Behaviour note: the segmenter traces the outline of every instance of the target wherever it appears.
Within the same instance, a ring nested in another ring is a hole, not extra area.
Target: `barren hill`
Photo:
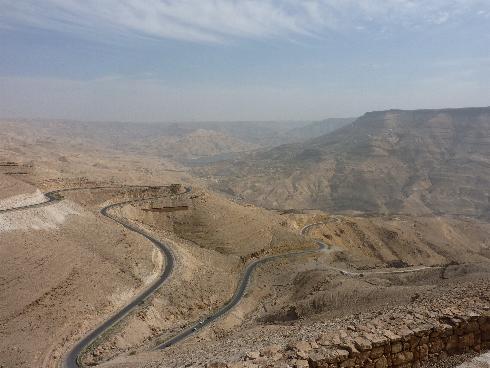
[[[490,108],[463,108],[458,109],[424,110],[409,111],[393,110],[367,113],[353,123],[331,133],[302,143],[286,145],[249,155],[245,159],[216,164],[197,172],[214,180],[216,188],[269,207],[294,208],[318,208],[329,211],[342,212],[408,213],[417,214],[429,213],[456,214],[490,217],[489,189],[490,185]]]
[[[328,119],[318,122],[217,122],[145,123],[102,122],[51,121],[33,120],[0,120],[0,141],[13,146],[35,145],[63,151],[66,146],[83,151],[99,149],[118,151],[127,154],[137,154],[174,160],[181,164],[192,160],[219,156],[215,158],[232,157],[237,153],[268,148],[287,143],[303,141],[332,131],[352,121],[352,119]]]
[[[444,216],[354,216],[332,215],[319,211],[273,211],[239,202],[201,188],[201,183],[150,150],[164,144],[156,134],[147,140],[136,127],[121,135],[102,126],[84,130],[78,125],[61,124],[28,131],[29,124],[4,123],[0,135],[0,225],[0,367],[58,367],[78,340],[133,300],[134,295],[145,288],[166,270],[166,258],[148,240],[99,213],[108,204],[124,202],[109,212],[167,244],[175,256],[174,272],[158,291],[99,338],[81,357],[84,364],[108,367],[240,367],[242,363],[268,367],[267,359],[276,359],[275,366],[305,366],[324,357],[324,335],[343,336],[375,326],[379,330],[400,331],[410,316],[422,316],[413,329],[449,308],[461,308],[457,317],[488,308],[490,233],[488,221],[472,218],[451,218]],[[475,189],[486,195],[485,168],[488,113],[477,112],[472,120],[456,119],[451,113],[435,115],[431,123],[413,123],[400,112],[367,115],[351,126],[319,139],[244,156],[248,160],[211,168],[236,175],[243,169],[243,186],[260,193],[249,180],[261,179],[279,195],[281,186],[275,181],[285,177],[285,186],[292,184],[286,170],[296,170],[295,178],[321,177],[327,169],[333,172],[316,187],[303,187],[322,195],[343,166],[351,168],[338,180],[347,183],[346,177],[356,170],[371,180],[377,172],[424,167],[435,188],[453,185],[452,179],[437,183],[433,178],[436,167],[455,171],[456,164],[442,166],[440,156],[467,161],[461,170],[471,170],[472,174],[453,176],[482,186]],[[231,299],[250,264],[274,255],[279,256],[257,266],[241,299],[228,313],[196,330],[186,339],[163,350],[155,350],[155,345],[214,315]],[[353,181],[343,200],[366,193],[383,201],[398,191],[386,192],[366,180],[370,186]],[[219,140],[221,131],[193,130],[172,135],[191,145]],[[64,192],[60,201],[21,210],[4,210],[44,202],[43,191],[86,188]],[[302,339],[312,350],[294,355],[285,349]],[[158,186],[173,183],[191,186],[192,192],[180,193]],[[312,249],[314,239],[329,245],[319,251],[303,253],[303,249]],[[431,210],[408,198],[406,208]],[[420,204],[432,189],[420,186]],[[276,353],[265,355],[269,344],[274,344]],[[128,137],[135,137],[135,146],[126,147]],[[103,145],[113,132],[113,144]],[[442,126],[455,132],[440,134]],[[419,139],[424,150],[410,141]],[[219,363],[240,360],[239,365]],[[435,136],[451,138],[451,144]],[[295,199],[293,190],[286,204]],[[300,193],[303,186],[290,187]],[[298,204],[307,197],[297,195]],[[326,204],[335,203],[333,194]],[[138,183],[146,187],[129,187]],[[379,321],[376,316],[389,316]]]
[[[92,123],[61,121],[0,121],[0,140],[13,143],[19,141],[25,144],[34,144],[43,146],[60,147],[67,145],[73,149],[87,150],[100,149],[109,149],[121,152],[125,154],[140,154],[173,159],[177,161],[184,161],[191,158],[251,150],[260,146],[250,143],[225,132],[204,128],[200,129],[193,126],[186,126],[184,123],[182,127],[169,124],[121,123]]]
[[[353,122],[356,118],[329,118],[321,121],[314,122],[305,126],[297,127],[292,129],[287,132],[287,135],[290,139],[289,143],[302,141],[315,138],[332,132],[345,126]]]
[[[167,156],[177,160],[182,160],[226,154],[253,150],[260,146],[245,142],[221,132],[204,129],[197,129],[182,136],[161,136],[153,140],[147,140],[147,144],[150,152],[153,151],[162,156]],[[144,147],[145,142],[141,141],[138,148]]]

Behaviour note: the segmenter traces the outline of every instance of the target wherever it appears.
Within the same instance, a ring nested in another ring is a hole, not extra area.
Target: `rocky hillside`
[[[16,140],[25,144],[33,144],[54,147],[68,145],[73,149],[85,150],[108,149],[128,154],[138,154],[169,158],[179,161],[184,161],[188,159],[252,150],[260,146],[221,131],[190,126],[173,124],[117,123],[95,123],[50,121],[0,121],[0,142],[15,143]]]
[[[367,113],[353,123],[331,133],[302,143],[285,145],[270,150],[248,155],[245,159],[219,163],[197,171],[199,175],[209,178],[216,188],[268,207],[293,208],[318,208],[334,212],[421,213],[457,214],[490,217],[489,189],[490,185],[490,108],[465,108],[458,109],[402,111],[396,110]]]
[[[356,118],[330,118],[320,121],[316,122],[289,130],[286,134],[291,141],[288,143],[303,141],[321,136],[330,133],[347,125],[353,122]]]

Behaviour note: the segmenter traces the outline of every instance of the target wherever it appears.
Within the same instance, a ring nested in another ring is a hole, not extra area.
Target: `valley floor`
[[[390,216],[371,217],[335,216],[319,211],[287,213],[234,202],[192,183],[192,192],[181,195],[170,189],[128,187],[124,184],[143,184],[145,177],[129,183],[121,180],[58,178],[48,175],[49,170],[38,168],[20,180],[6,174],[1,177],[6,189],[0,195],[0,208],[30,204],[39,199],[41,192],[64,188],[101,186],[113,188],[69,192],[59,202],[46,206],[0,214],[0,337],[0,365],[7,367],[52,367],[62,361],[65,354],[76,341],[127,303],[156,279],[165,266],[163,258],[150,242],[100,215],[100,208],[116,202],[159,197],[114,209],[114,214],[169,244],[175,256],[175,269],[169,280],[153,296],[106,333],[81,357],[84,364],[105,367],[192,367],[317,366],[329,350],[347,351],[347,360],[357,351],[362,355],[361,338],[370,346],[383,337],[389,339],[406,329],[413,332],[425,325],[439,326],[443,321],[482,317],[478,331],[468,331],[473,337],[472,344],[455,350],[463,352],[469,348],[479,351],[488,348],[485,331],[490,305],[490,224],[471,218]],[[247,264],[263,257],[317,248],[317,240],[327,244],[328,250],[273,260],[257,268],[241,302],[226,315],[181,343],[161,351],[154,349],[156,344],[216,311],[231,298]],[[417,362],[445,355],[428,344],[427,355],[417,356]],[[415,347],[403,347],[403,351],[422,351],[418,342]],[[398,352],[384,352],[388,363]],[[300,232],[307,224],[314,224],[303,237]]]

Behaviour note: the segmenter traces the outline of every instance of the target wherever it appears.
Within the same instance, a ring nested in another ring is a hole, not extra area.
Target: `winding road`
[[[243,297],[249,284],[252,274],[257,267],[268,262],[282,258],[286,258],[299,256],[316,253],[327,249],[326,245],[318,241],[319,247],[320,248],[269,256],[252,262],[247,265],[244,271],[237,288],[232,298],[223,306],[212,314],[196,323],[188,327],[178,334],[167,340],[161,343],[156,347],[159,349],[164,349],[190,336],[218,319],[227,313],[239,303]]]
[[[125,317],[159,289],[169,277],[173,270],[175,261],[170,247],[138,227],[109,213],[111,209],[129,204],[157,199],[162,197],[153,197],[135,200],[130,200],[109,205],[101,209],[100,213],[126,228],[141,235],[153,243],[159,250],[165,258],[165,269],[158,279],[121,309],[78,342],[65,356],[62,364],[64,368],[78,368],[82,366],[79,360],[82,353],[101,336]],[[221,317],[238,304],[244,295],[254,270],[260,265],[281,258],[292,257],[315,253],[326,249],[325,244],[318,242],[320,248],[269,256],[252,262],[247,265],[237,288],[232,298],[222,307],[206,318],[186,328],[178,334],[158,345],[157,349],[164,349],[190,336]],[[52,191],[45,193],[46,201],[8,209],[0,210],[1,213],[37,208],[58,202],[63,199],[62,194],[70,191],[131,188],[158,188],[160,187],[137,186],[114,187],[110,186],[97,186],[88,188],[71,188]],[[187,187],[183,194],[190,192],[191,188]]]
[[[173,254],[169,246],[156,239],[145,231],[109,213],[111,209],[129,204],[157,199],[162,197],[154,197],[135,200],[131,200],[110,205],[101,209],[100,213],[126,228],[127,229],[137,233],[147,239],[155,245],[165,258],[165,268],[159,277],[146,289],[134,298],[125,306],[111,317],[89,333],[72,348],[65,357],[63,364],[63,368],[78,368],[82,366],[79,359],[83,351],[88,348],[91,344],[99,338],[107,331],[121,320],[152,295],[161,287],[171,274],[173,270],[175,261]],[[191,189],[187,188],[185,194]]]
[[[392,270],[359,272],[353,271],[332,266],[325,266],[320,270],[331,270],[339,272],[344,275],[353,276],[377,275],[386,274],[397,274],[417,272],[419,271],[431,269],[439,269],[445,267],[439,266],[420,266],[403,269]],[[308,231],[313,227],[330,223],[330,221],[323,222],[318,222],[307,225],[301,229],[301,235],[305,236]],[[329,250],[333,250],[336,248],[333,246],[329,246]],[[322,245],[324,245],[323,243],[317,240],[316,242]]]
[[[161,186],[154,186],[132,185],[126,185],[124,186],[96,186],[92,187],[70,188],[56,190],[44,193],[45,201],[40,202],[32,204],[16,207],[4,209],[0,209],[0,213],[12,212],[16,211],[25,210],[29,209],[42,207],[48,205],[61,201],[63,198],[61,194],[72,191],[98,190],[105,189],[110,189],[114,190],[128,188],[155,189],[164,188]]]
[[[63,368],[78,368],[82,366],[79,360],[82,353],[99,338],[152,295],[162,286],[172,273],[175,261],[173,254],[169,246],[155,238],[150,234],[138,227],[126,221],[111,214],[109,210],[130,204],[158,199],[162,196],[134,200],[130,200],[109,205],[100,210],[101,214],[129,230],[139,234],[153,243],[165,258],[165,268],[159,277],[150,286],[135,297],[125,306],[89,333],[73,347],[65,356],[62,364]],[[192,335],[223,316],[238,304],[245,294],[253,273],[258,266],[282,258],[288,258],[328,251],[333,251],[335,247],[327,245],[321,241],[315,240],[318,245],[318,249],[310,249],[265,257],[251,262],[246,266],[233,297],[223,306],[210,315],[189,326],[176,335],[158,344],[156,349],[164,349],[181,341]],[[53,191],[45,193],[46,201],[38,203],[7,209],[0,210],[0,213],[29,209],[43,206],[63,200],[62,193],[70,191],[131,188],[158,189],[164,187],[138,186],[98,186],[89,188],[72,188]],[[434,267],[420,267],[415,269],[371,272],[369,273],[386,273],[413,272]],[[366,274],[333,267],[326,267],[346,275],[356,276]],[[302,228],[300,232],[303,236],[313,227],[324,223],[313,223]],[[188,193],[193,189],[186,187],[184,192],[179,194]]]
[[[62,364],[64,368],[77,368],[81,367],[79,360],[80,354],[108,330],[116,324],[159,289],[168,278],[172,272],[174,267],[174,257],[170,248],[143,230],[109,213],[109,211],[114,208],[130,204],[162,198],[163,196],[130,200],[109,205],[101,209],[100,213],[126,228],[141,235],[153,243],[159,250],[165,258],[165,267],[161,275],[146,289],[130,301],[129,303],[92,331],[81,340],[66,354]],[[158,189],[164,187],[138,186],[126,186],[122,187],[104,186],[86,188],[71,188],[58,190],[45,193],[46,200],[38,203],[7,209],[0,210],[0,213],[11,212],[41,207],[61,201],[63,199],[62,194],[70,191],[131,188]],[[191,187],[186,187],[184,192],[179,194],[184,194],[191,191]]]

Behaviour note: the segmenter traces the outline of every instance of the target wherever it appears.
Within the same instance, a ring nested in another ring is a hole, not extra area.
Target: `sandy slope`
[[[228,193],[233,193],[257,204],[274,208],[316,208],[335,213],[351,213],[355,212],[421,214],[462,214],[470,216],[490,218],[488,203],[488,190],[490,183],[490,108],[472,108],[429,110],[392,110],[367,113],[350,125],[320,137],[298,144],[283,145],[266,151],[257,152],[230,162],[219,162],[206,167],[198,168],[194,171],[209,180],[209,185]]]
[[[27,201],[35,202],[40,194],[37,188],[21,180],[16,180],[13,176],[9,175],[4,175],[0,169],[0,209],[7,208],[13,204],[17,203],[21,203],[29,204]],[[8,171],[3,168],[3,170]]]
[[[237,358],[270,342],[283,343],[289,339],[314,335],[327,325],[336,326],[336,317],[345,325],[367,311],[375,315],[392,308],[415,304],[422,300],[444,300],[449,304],[462,298],[473,286],[488,283],[489,224],[473,219],[440,217],[335,217],[326,213],[284,214],[234,202],[204,190],[197,190],[184,198],[176,196],[146,204],[125,207],[117,213],[138,223],[156,236],[170,239],[177,258],[176,271],[169,283],[151,300],[117,327],[86,359],[91,362],[115,358],[104,365],[116,367],[179,367],[187,363],[201,366],[217,359]],[[151,245],[99,215],[98,209],[114,201],[149,196],[153,193],[125,189],[116,190],[72,192],[59,204],[0,216],[2,227],[0,239],[0,367],[52,367],[67,348],[152,280],[162,267],[162,260]],[[78,141],[72,146],[62,141],[30,140],[17,134],[1,144],[2,160],[34,161],[31,169],[19,180],[0,174],[0,200],[3,205],[30,203],[40,196],[37,187],[43,190],[102,184],[161,184],[194,181],[169,160],[133,153],[126,154],[103,147],[87,146]],[[244,264],[251,259],[312,245],[298,236],[298,231],[305,223],[327,221],[310,232],[311,236],[336,245],[335,252],[275,262],[259,268],[242,303],[226,317],[198,335],[164,352],[148,352],[157,335],[169,335],[219,306],[231,295]],[[405,274],[370,273],[395,269],[393,260],[413,265],[436,265],[444,267]],[[346,275],[331,267],[352,269],[363,275]],[[305,187],[308,191],[315,190],[322,182],[316,181],[312,187]],[[168,212],[159,210],[176,206],[182,209]],[[287,198],[294,201],[293,190]],[[269,195],[279,194],[267,188]],[[412,198],[415,207],[419,198]]]
[[[122,305],[140,288],[149,282],[161,268],[161,260],[155,257],[152,246],[130,232],[118,227],[98,214],[99,205],[121,194],[108,192],[90,196],[88,202],[77,200],[77,205],[68,200],[51,206],[2,214],[2,224],[9,223],[10,227],[4,227],[0,241],[0,258],[2,262],[0,269],[0,364],[11,367],[53,366],[50,362],[58,357],[65,349],[90,328],[107,317],[109,313]]]
[[[283,219],[278,215],[259,208],[235,204],[208,192],[196,189],[186,197],[179,197],[153,201],[142,206],[127,206],[119,213],[145,226],[161,238],[172,239],[172,247],[177,257],[177,265],[173,277],[141,311],[130,317],[117,328],[117,332],[111,336],[86,358],[86,362],[105,360],[120,354],[147,350],[155,344],[157,336],[171,336],[191,321],[195,321],[205,317],[225,303],[233,294],[242,270],[248,260],[263,256],[268,253],[284,253],[291,249],[299,249],[313,246],[312,242],[306,242],[293,231],[280,224]],[[240,321],[225,320],[223,324],[206,330],[205,334],[211,339],[240,324]],[[144,211],[147,209],[187,205],[188,209],[175,212]],[[239,308],[232,313],[240,313]]]

